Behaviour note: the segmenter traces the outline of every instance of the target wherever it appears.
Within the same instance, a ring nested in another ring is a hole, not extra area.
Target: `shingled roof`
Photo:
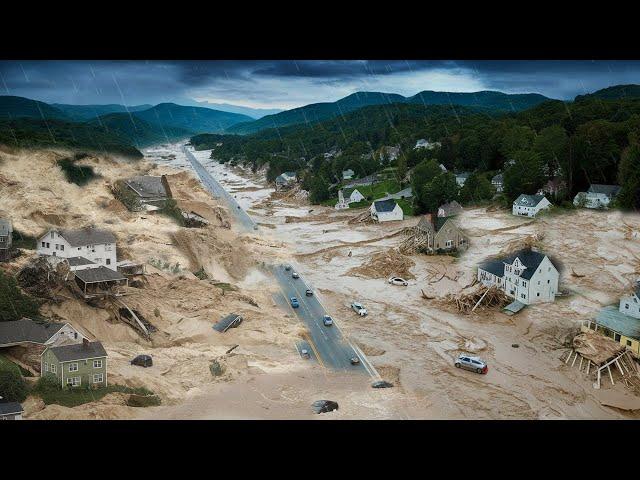
[[[538,205],[545,197],[544,195],[531,195],[521,194],[513,203],[519,206],[530,207],[534,207]]]
[[[83,257],[79,256],[80,257],[71,257],[66,259],[70,267],[74,267],[88,265],[94,264],[96,263]]]
[[[24,410],[21,404],[17,402],[0,402],[0,415],[12,415],[23,414]]]
[[[603,194],[609,197],[613,197],[617,195],[621,187],[616,185],[592,184],[591,184],[588,191],[590,193]]]
[[[480,264],[480,268],[493,274],[502,277],[504,273],[504,264],[512,265],[517,257],[526,268],[520,276],[525,279],[529,280],[533,275],[540,264],[545,259],[546,255],[542,253],[534,251],[528,248],[525,248],[517,251],[506,257],[488,260]]]
[[[3,236],[11,234],[12,230],[12,225],[10,220],[2,218],[0,218],[0,235],[4,235]]]
[[[101,265],[100,267],[74,271],[75,276],[85,283],[94,283],[115,281],[126,280],[126,277],[115,271]]]
[[[66,324],[31,320],[33,319],[24,318],[19,320],[13,321],[0,322],[0,345],[5,345],[18,343],[29,342],[40,344],[44,344],[62,328]]]
[[[72,247],[80,247],[90,245],[94,245],[116,243],[116,237],[111,232],[104,230],[92,228],[85,228],[76,230],[66,229],[62,229],[58,230],[59,235],[63,237]]]
[[[126,180],[125,183],[133,190],[137,193],[140,198],[147,200],[161,198],[166,198],[168,195],[164,185],[160,176],[137,176]]]
[[[377,212],[392,212],[395,208],[397,204],[397,202],[393,199],[386,199],[388,200],[378,201],[374,201],[374,207]]]
[[[99,341],[94,342],[85,342],[77,344],[64,345],[50,348],[51,351],[60,362],[65,362],[84,359],[102,357],[106,357],[107,355],[106,351],[103,346]]]

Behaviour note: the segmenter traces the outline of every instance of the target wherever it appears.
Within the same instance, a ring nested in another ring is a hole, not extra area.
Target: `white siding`
[[[628,297],[624,297],[620,300],[619,311],[624,314],[632,317],[640,319],[640,300],[635,294]]]
[[[73,247],[62,237],[56,231],[50,231],[38,240],[37,251],[39,255],[55,256],[61,258],[82,257],[115,271],[117,271],[116,262],[116,243],[89,245],[78,247]]]

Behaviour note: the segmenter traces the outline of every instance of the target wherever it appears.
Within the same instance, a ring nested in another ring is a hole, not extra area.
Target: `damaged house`
[[[575,206],[583,206],[586,208],[596,209],[601,208],[607,208],[611,202],[618,194],[621,188],[620,186],[615,185],[591,184],[587,192],[579,192],[574,198],[573,202]]]
[[[510,297],[525,305],[537,303],[554,301],[559,285],[559,271],[550,259],[545,254],[533,250],[528,247],[503,258],[488,260],[478,267],[477,279],[485,286],[495,285]]]
[[[8,219],[0,218],[0,261],[5,261],[9,260],[10,256],[10,252],[12,245],[12,238],[13,230],[11,221]]]
[[[124,184],[137,196],[141,204],[148,210],[152,210],[162,208],[167,199],[171,198],[172,194],[167,180],[165,175],[159,176],[138,176],[124,180]]]
[[[296,172],[284,172],[278,176],[275,180],[276,190],[282,190],[290,188],[296,181]]]
[[[408,253],[412,251],[430,254],[452,252],[467,249],[469,244],[468,238],[458,226],[453,218],[449,217],[434,217],[431,213],[423,216],[415,227],[407,229],[405,233],[408,237],[401,246],[401,250]]]
[[[394,199],[388,199],[386,200],[379,200],[373,202],[370,208],[370,213],[371,217],[374,221],[381,222],[403,220],[404,216],[403,211],[399,204]]]
[[[38,255],[62,258],[67,259],[72,271],[103,266],[114,271],[116,270],[116,237],[109,231],[92,228],[87,228],[74,230],[68,229],[59,229],[53,228],[38,239],[37,248]]]

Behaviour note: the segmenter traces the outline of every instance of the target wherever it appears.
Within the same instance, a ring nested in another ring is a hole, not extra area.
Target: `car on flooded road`
[[[460,354],[455,362],[455,367],[473,371],[479,374],[486,374],[488,370],[487,364],[481,359],[479,357],[471,356],[464,354]]]
[[[394,285],[404,286],[408,286],[408,282],[402,278],[400,277],[391,277],[388,279],[388,283]]]
[[[293,272],[292,274],[292,278],[297,279],[299,278],[299,274],[297,272]]]
[[[367,315],[367,311],[365,307],[361,304],[357,302],[353,302],[350,307],[357,313],[361,316],[365,316]]]
[[[333,318],[328,315],[324,315],[323,318],[323,322],[324,326],[332,326],[333,324]]]
[[[293,309],[294,308],[298,308],[299,306],[299,302],[297,298],[295,297],[291,297],[290,299],[290,303]]]

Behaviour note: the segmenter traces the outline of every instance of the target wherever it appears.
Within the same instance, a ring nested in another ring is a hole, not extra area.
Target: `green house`
[[[83,387],[95,388],[107,386],[107,354],[101,342],[90,342],[85,339],[82,343],[52,347],[47,348],[41,355],[41,369],[42,375],[54,375],[60,383],[61,387]]]

